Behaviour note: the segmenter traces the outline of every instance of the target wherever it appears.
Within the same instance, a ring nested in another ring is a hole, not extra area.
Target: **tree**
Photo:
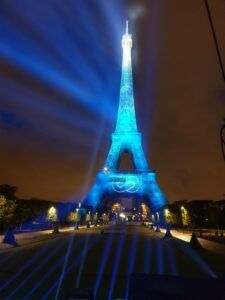
[[[58,213],[55,207],[53,206],[49,208],[47,215],[47,220],[51,222],[56,222],[58,219]]]
[[[79,216],[78,211],[74,211],[70,212],[70,213],[67,219],[69,222],[77,222],[79,220]]]
[[[18,190],[19,189],[15,186],[12,186],[7,184],[4,184],[0,185],[0,195],[3,195],[6,199],[11,200],[15,200],[17,199],[16,194]]]
[[[15,201],[13,200],[7,200],[5,196],[4,195],[0,195],[0,226],[2,230],[3,230],[13,225],[14,225],[14,217],[17,205]]]

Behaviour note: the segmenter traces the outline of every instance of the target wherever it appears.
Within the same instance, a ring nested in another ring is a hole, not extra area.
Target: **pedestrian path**
[[[225,256],[225,245],[212,241],[211,241],[201,238],[198,237],[198,240],[203,248],[206,250]],[[191,237],[192,233],[182,232],[180,232],[176,230],[171,230],[171,232],[172,236],[178,239],[182,240],[186,242],[190,242]],[[161,229],[161,231],[163,234],[167,231],[165,229]]]

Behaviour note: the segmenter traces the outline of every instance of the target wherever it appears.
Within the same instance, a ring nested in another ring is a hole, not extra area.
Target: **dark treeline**
[[[73,223],[76,217],[75,214],[79,204],[68,202],[57,202],[35,198],[27,199],[18,199],[17,195],[18,189],[17,187],[6,184],[2,184],[0,187],[0,233],[6,230],[10,227],[26,230],[27,229],[45,229],[51,227],[55,221],[59,223],[57,224],[64,226]],[[161,224],[165,226],[168,222],[174,227],[180,228],[197,229],[204,228],[225,229],[225,200],[216,201],[210,200],[198,200],[184,201],[177,201],[166,205],[159,213],[159,220]],[[81,209],[79,210],[81,219],[80,221],[85,220],[85,216],[88,210]],[[148,217],[151,218],[151,211]]]
[[[173,203],[166,205],[160,215],[164,214],[166,222],[169,222],[172,226],[180,228],[183,227],[190,228],[208,228],[221,229],[225,229],[225,200],[220,200],[216,201],[210,200],[196,200],[188,201],[182,200],[184,201],[177,201]]]
[[[57,217],[56,219],[61,223],[65,223],[67,218],[71,211],[75,210],[77,207],[77,203],[64,203],[35,198],[25,199],[19,199],[17,196],[18,188],[7,184],[2,184],[0,187],[0,229],[1,233],[10,227],[19,228],[27,229],[26,228],[33,229],[42,227],[44,228],[48,227],[52,220],[50,219],[55,216],[48,216],[48,212],[52,206],[56,209]]]

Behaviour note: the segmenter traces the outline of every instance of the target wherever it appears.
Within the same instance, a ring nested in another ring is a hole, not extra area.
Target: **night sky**
[[[125,29],[125,20],[129,18],[134,42],[133,53],[133,64],[135,103],[138,127],[142,133],[144,150],[151,169],[156,169],[158,182],[169,201],[185,199],[222,199],[225,192],[225,168],[220,147],[219,130],[225,114],[225,86],[218,61],[209,22],[203,0],[148,0],[144,1],[102,0],[41,0],[37,1],[25,0],[1,0],[0,21],[0,184],[7,183],[19,187],[19,197],[24,198],[36,197],[44,199],[65,201],[70,200],[81,201],[95,179],[97,169],[103,167],[111,143],[110,135],[114,130],[118,103],[122,54],[121,37]],[[213,20],[224,65],[225,65],[225,0],[209,0]]]

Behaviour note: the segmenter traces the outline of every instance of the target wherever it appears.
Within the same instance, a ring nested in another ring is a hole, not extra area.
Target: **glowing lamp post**
[[[171,214],[170,210],[166,208],[164,211],[165,218],[165,222],[168,224],[172,223],[171,222]]]
[[[181,213],[182,225],[184,226],[188,226],[189,221],[188,217],[188,213],[187,209],[183,206],[181,206]]]
[[[52,221],[52,226],[54,227],[53,229],[53,233],[59,233],[58,224],[57,225],[58,217],[58,216],[56,208],[53,206],[49,208],[47,218],[51,223]]]
[[[156,212],[156,227],[155,232],[161,232],[160,228],[159,227],[159,214],[160,213]]]
[[[49,208],[47,215],[47,220],[52,222],[56,222],[58,218],[58,216],[56,208],[53,206]]]
[[[120,217],[122,221],[124,221],[126,217],[124,213],[120,213],[119,217]]]
[[[94,215],[93,219],[94,221],[94,226],[97,227],[98,219],[98,213],[97,211]]]
[[[80,209],[76,208],[75,219],[75,227],[74,228],[75,230],[79,230],[79,223],[78,225],[79,221],[79,210]]]
[[[90,211],[89,211],[86,216],[86,227],[89,228],[90,228],[90,219],[91,221]]]

